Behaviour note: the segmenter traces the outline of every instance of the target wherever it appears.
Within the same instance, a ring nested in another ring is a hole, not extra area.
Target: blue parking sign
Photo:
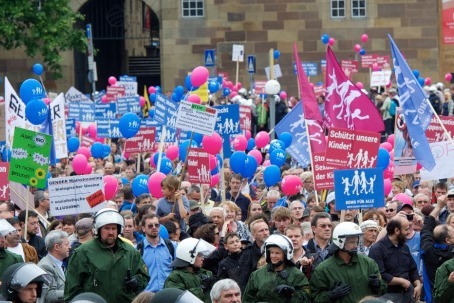
[[[214,67],[215,65],[215,50],[213,49],[206,49],[204,53],[205,58],[204,62],[206,67]]]

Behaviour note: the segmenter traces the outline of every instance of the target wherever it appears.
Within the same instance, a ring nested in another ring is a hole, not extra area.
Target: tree
[[[69,5],[69,0],[9,0],[7,1],[0,1],[0,45],[4,48],[8,50],[24,47],[26,54],[31,57],[38,55],[42,55],[46,67],[54,73],[55,77],[62,77],[62,71],[61,66],[62,62],[60,52],[72,49],[77,49],[81,51],[85,51],[88,43],[83,30],[74,28],[77,21],[83,21],[84,17],[80,14],[72,11]]]

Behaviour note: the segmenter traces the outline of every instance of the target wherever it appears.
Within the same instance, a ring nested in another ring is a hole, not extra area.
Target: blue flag
[[[394,42],[390,35],[388,35],[391,43],[391,48],[393,59],[394,70],[400,98],[400,104],[410,139],[413,152],[416,159],[426,170],[431,171],[435,166],[435,161],[426,137],[425,132],[430,123],[433,113],[427,96]]]

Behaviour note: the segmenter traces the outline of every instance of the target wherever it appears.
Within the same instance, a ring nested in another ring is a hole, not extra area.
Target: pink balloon
[[[394,149],[392,149],[389,153],[390,158],[390,162],[391,164],[394,160]]]
[[[108,83],[112,86],[114,86],[116,84],[117,80],[114,76],[110,76],[108,79]]]
[[[223,79],[222,84],[222,88],[227,88],[228,86],[227,80]]]
[[[159,172],[155,172],[149,177],[148,182],[148,187],[149,191],[153,197],[158,198],[159,198],[163,197],[163,194],[161,186],[161,181],[167,176],[163,173]]]
[[[88,135],[92,138],[96,138],[97,136],[97,129],[96,124],[90,124],[88,127],[88,131],[87,129]]]
[[[103,95],[101,98],[101,102],[105,104],[105,103],[109,103],[109,101],[106,95]]]
[[[227,87],[231,89],[233,89],[234,86],[232,82],[231,81],[227,81]]]
[[[267,166],[271,165],[271,164],[270,160],[265,160],[262,165],[263,167],[267,167]]]
[[[210,136],[205,135],[202,139],[202,148],[207,152],[213,155],[215,155],[220,152],[220,151],[222,147],[222,138],[218,133],[214,133]]]
[[[242,83],[238,82],[237,81],[236,85],[238,89],[241,89],[242,87]]]
[[[405,205],[411,205],[413,204],[412,199],[411,197],[404,193],[399,193],[393,197],[393,200],[397,200],[401,202]]]
[[[445,79],[447,82],[451,82],[452,78],[452,74],[450,73],[446,73],[445,75]]]
[[[76,153],[78,155],[82,155],[86,158],[87,162],[88,160],[91,156],[91,152],[90,149],[84,146],[81,147],[80,146]]]
[[[380,148],[381,147],[385,149],[389,152],[392,150],[393,150],[393,146],[388,142],[384,142],[380,144]]]
[[[73,158],[72,163],[72,167],[74,172],[79,175],[84,174],[86,170],[88,162],[87,158],[82,154],[78,154]]]
[[[314,89],[314,85],[311,81],[309,84],[309,86],[313,89]]]
[[[217,159],[215,155],[211,155],[210,153],[209,158],[209,166],[210,170],[212,170],[216,168],[217,164]]]
[[[392,134],[388,136],[387,141],[389,143],[393,146],[394,146],[394,134]]]
[[[123,155],[125,159],[129,159],[130,158],[130,154],[126,152],[124,152]]]
[[[287,99],[287,93],[285,91],[281,91],[279,94],[279,97],[282,99]]]
[[[364,87],[363,83],[361,82],[356,82],[356,85],[359,89],[363,89]]]
[[[262,148],[266,146],[270,141],[270,137],[268,133],[264,131],[262,131],[256,134],[255,140],[257,148]]]
[[[179,154],[179,150],[178,146],[174,145],[172,145],[168,147],[166,151],[166,157],[173,161],[178,158]]]
[[[234,138],[233,142],[233,146],[236,151],[244,151],[246,150],[248,141],[244,135],[238,135]]]
[[[249,130],[245,130],[245,136],[248,141],[251,137],[251,132]]]
[[[80,122],[76,121],[76,133],[79,134],[81,125]]]
[[[377,63],[373,63],[372,66],[372,70],[375,71],[379,71],[380,69],[379,65]]]
[[[387,179],[392,179],[394,175],[394,164],[392,163],[390,163],[386,169],[384,171],[384,178]]]
[[[355,52],[359,52],[361,49],[361,45],[359,44],[355,44],[354,47]]]
[[[83,174],[91,174],[93,172],[93,168],[90,163],[87,163],[85,170]]]
[[[155,155],[159,153],[157,152],[156,152],[152,154],[150,158],[150,166],[154,168],[158,167],[157,166],[157,165],[154,160],[155,159]]]
[[[416,170],[418,171],[422,169],[422,165],[418,162],[417,161]]]
[[[297,194],[301,189],[303,184],[302,183],[301,179],[299,176],[291,175],[287,175],[282,179],[281,186],[283,193],[288,196]]]
[[[426,77],[424,81],[425,85],[431,85],[432,81],[430,77],[427,77],[427,79]]]
[[[114,176],[110,175],[106,175],[103,177],[104,187],[104,195],[106,200],[112,200],[115,196],[118,190],[118,182],[116,178]]]
[[[368,41],[368,35],[366,34],[362,34],[361,36],[361,40],[364,44],[365,43]]]
[[[202,85],[206,82],[207,82],[209,76],[209,72],[207,68],[203,66],[199,66],[195,68],[194,68],[190,76],[190,79],[192,86],[197,87]]]
[[[49,98],[44,98],[43,100],[46,105],[50,104],[52,100]]]
[[[148,93],[151,94],[157,93],[156,92],[156,88],[154,86],[150,86],[148,89]]]
[[[333,46],[335,43],[335,38],[331,37],[330,37],[328,41],[328,45]]]
[[[83,135],[87,135],[88,133],[88,127],[86,126],[82,126],[82,133]]]
[[[262,153],[259,150],[255,149],[254,149],[250,151],[249,150],[248,155],[249,155],[253,156],[256,160],[258,165],[260,165],[262,163],[263,159]]]
[[[187,101],[197,104],[200,104],[201,102],[201,100],[199,96],[195,94],[192,94],[188,96]]]
[[[231,91],[230,96],[230,98],[233,98],[238,95],[237,91]]]
[[[239,87],[235,84],[233,88],[231,89],[235,92],[237,92],[239,89]]]
[[[142,96],[140,96],[139,99],[139,104],[142,108],[146,103],[146,101],[144,97]]]
[[[385,178],[387,179],[384,179],[384,193],[385,197],[387,197],[391,191],[392,187],[392,183],[390,179],[389,178]]]
[[[216,186],[219,182],[220,178],[219,179],[219,174],[214,174],[216,175],[212,175],[211,178],[210,186],[212,187]]]

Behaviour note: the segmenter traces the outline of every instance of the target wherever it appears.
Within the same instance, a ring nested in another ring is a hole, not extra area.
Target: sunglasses
[[[332,228],[332,225],[330,224],[320,224],[319,227],[324,228],[322,229],[329,227],[327,228]]]
[[[396,210],[392,208],[388,208],[390,209],[387,209],[384,211],[389,212],[393,212]]]
[[[158,223],[154,224],[151,224],[147,225],[147,228],[154,228],[152,227],[159,228],[160,226],[160,224]]]

